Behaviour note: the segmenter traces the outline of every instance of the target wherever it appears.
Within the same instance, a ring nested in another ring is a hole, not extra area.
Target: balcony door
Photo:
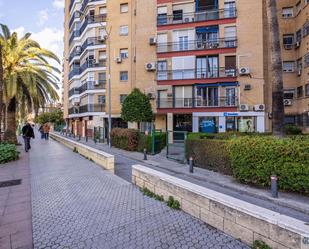
[[[218,57],[216,56],[208,56],[204,57],[197,57],[196,60],[196,78],[200,79],[207,78],[214,78],[218,77],[219,73],[219,69],[218,64],[219,66]]]
[[[232,87],[234,88],[226,88],[225,91],[226,98],[225,101],[225,106],[236,106],[236,88]]]
[[[168,78],[167,65],[167,61],[158,61],[157,64],[157,80],[167,80]]]
[[[235,77],[236,75],[236,56],[226,56],[225,59],[225,75],[228,76]]]
[[[236,6],[235,1],[231,1],[229,2],[225,2],[224,5],[224,17],[227,18],[232,18],[236,16]]]
[[[218,106],[219,104],[219,100],[218,102],[219,96],[219,94],[218,87],[217,87],[198,86],[196,88],[196,107],[209,107]]]
[[[192,107],[192,86],[182,86],[180,87],[176,87],[174,88],[175,98],[175,107],[178,108],[185,108]]]
[[[219,43],[218,45],[219,31],[218,26],[209,26],[207,27],[202,27],[196,28],[197,47],[199,49],[209,49],[218,47]]]
[[[185,56],[183,57],[173,57],[172,60],[173,78],[174,80],[181,79],[194,79],[195,77],[195,56]]]

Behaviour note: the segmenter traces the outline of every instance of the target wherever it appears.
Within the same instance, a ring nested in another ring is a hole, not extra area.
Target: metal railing
[[[85,62],[79,67],[74,68],[69,74],[69,79],[73,78],[74,76],[82,74],[85,70],[89,68],[106,67],[106,60],[100,60],[98,61],[94,60],[89,60]]]
[[[69,11],[71,11],[72,7],[73,7],[74,3],[76,0],[71,0],[70,3],[69,7]]]
[[[74,95],[79,95],[80,94],[80,90],[79,89],[81,88],[73,88],[69,90],[69,97],[73,96]]]
[[[196,22],[214,20],[225,19],[230,18],[234,18],[237,16],[237,12],[236,8],[232,7],[230,8],[221,9],[205,10],[200,10],[196,12],[187,13],[170,15],[158,15],[157,18],[157,26],[167,25],[172,24],[179,24]]]
[[[73,61],[71,60],[76,56],[78,56],[82,54],[87,48],[87,47],[92,46],[101,45],[105,44],[105,41],[101,40],[100,37],[90,37],[85,40],[85,42],[81,45],[83,46],[78,46],[74,48],[74,49],[71,53],[69,57],[69,61]]]
[[[202,79],[219,78],[232,77],[236,77],[237,75],[237,69],[233,69],[233,68],[229,69],[225,68],[220,68],[212,67],[214,68],[204,69],[194,69],[172,70],[158,70],[157,73],[157,79],[158,81],[169,80],[175,80],[194,79]]]
[[[89,3],[99,1],[101,0],[84,0],[82,6],[81,5],[81,10],[83,13]]]
[[[77,12],[74,12],[70,19],[69,24],[69,29],[71,27],[74,22],[74,21],[76,18],[80,18],[81,14],[80,13],[76,11]]]
[[[69,114],[80,114],[90,112],[105,112],[105,104],[85,104],[87,105],[78,106],[69,108]]]
[[[106,80],[98,80],[100,81],[95,82],[97,81],[89,81],[85,83],[79,88],[79,92],[82,93],[88,90],[101,90],[106,88]]]
[[[171,52],[180,51],[201,50],[209,49],[228,48],[236,48],[237,46],[237,39],[232,37],[230,38],[223,38],[211,40],[195,40],[182,42],[178,42],[158,43],[157,46],[157,51],[158,53]]]
[[[238,98],[235,96],[231,96],[231,97],[203,98],[204,97],[186,98],[168,98],[158,99],[157,103],[157,107],[160,108],[193,108],[214,107],[237,107],[239,104]]]

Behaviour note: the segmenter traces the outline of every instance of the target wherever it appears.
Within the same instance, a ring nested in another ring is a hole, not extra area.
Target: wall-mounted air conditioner
[[[254,106],[254,111],[265,111],[265,105],[263,104],[259,104]]]
[[[156,69],[156,64],[152,62],[153,63],[146,63],[145,67],[147,71],[155,71]]]
[[[248,67],[241,67],[239,70],[239,75],[243,76],[244,75],[249,75],[250,73],[250,68]]]
[[[241,112],[242,111],[249,111],[249,105],[247,104],[240,104],[239,108]]]
[[[116,61],[118,64],[122,63],[122,58],[121,57],[117,57],[116,60]]]
[[[157,44],[157,40],[156,37],[151,37],[149,40],[149,45],[156,45]]]
[[[284,106],[291,106],[292,104],[292,99],[284,99]]]

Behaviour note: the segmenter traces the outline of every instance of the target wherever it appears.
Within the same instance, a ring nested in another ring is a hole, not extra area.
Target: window
[[[299,77],[302,73],[302,58],[301,58],[297,60],[296,63],[297,74]]]
[[[298,15],[300,13],[301,9],[301,1],[299,1],[296,5],[296,15]]]
[[[99,83],[105,83],[106,81],[106,73],[99,73],[98,75]]]
[[[224,31],[225,47],[235,47],[236,45],[236,26],[229,26],[231,27],[226,27],[225,26]]]
[[[295,71],[294,64],[296,64],[292,61],[287,61],[283,62],[283,72],[293,72]]]
[[[98,95],[98,104],[105,104],[106,102],[106,100],[105,95]]]
[[[124,59],[128,58],[128,49],[120,49],[120,56],[123,60]]]
[[[128,81],[128,71],[121,71],[120,74],[120,81]]]
[[[183,10],[174,10],[173,13],[173,21],[177,21],[175,22],[179,21],[182,21],[183,17]]]
[[[287,89],[285,90],[284,91],[284,99],[294,99],[295,89]]]
[[[158,25],[163,25],[167,23],[167,7],[165,6],[161,7],[158,7],[157,12],[157,21]]]
[[[99,51],[99,60],[105,60],[106,58],[106,51]]]
[[[235,1],[229,1],[224,3],[224,17],[227,18],[231,18],[236,16],[236,8]]]
[[[106,7],[100,7],[99,10],[100,15],[105,15],[107,12]]]
[[[301,87],[297,87],[297,98],[299,98],[303,97],[303,86],[299,86]]]
[[[167,61],[158,61],[157,64],[157,80],[167,80],[168,78],[167,65]]]
[[[125,4],[120,4],[120,13],[127,13],[128,11],[128,3],[123,3]]]
[[[127,96],[126,94],[120,94],[120,102],[122,105]]]
[[[178,108],[188,107],[192,107],[192,86],[178,86],[174,88],[175,97],[174,102],[175,100],[175,107]]]
[[[285,34],[287,35],[283,35],[283,44],[284,48],[288,50],[291,49],[292,49],[294,41],[294,35],[292,34]]]
[[[289,18],[293,17],[293,7],[285,7],[287,8],[283,8],[282,11],[282,17],[285,18]]]
[[[309,97],[309,84],[306,84],[305,87],[305,96],[308,97]]]
[[[120,26],[120,35],[125,36],[129,35],[128,34],[128,26],[126,25],[122,25],[124,26]]]
[[[306,37],[309,33],[309,21],[308,21],[304,24],[303,29],[303,37]]]
[[[301,42],[302,37],[301,33],[302,31],[300,28],[296,33],[296,42]]]
[[[304,57],[305,68],[306,67],[308,67],[309,65],[309,53],[307,53]]]

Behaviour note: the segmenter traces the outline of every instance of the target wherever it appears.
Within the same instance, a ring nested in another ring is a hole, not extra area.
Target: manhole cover
[[[18,185],[22,184],[21,183],[21,179],[17,179],[17,180],[1,181],[0,184],[0,188],[3,187],[8,187]]]

